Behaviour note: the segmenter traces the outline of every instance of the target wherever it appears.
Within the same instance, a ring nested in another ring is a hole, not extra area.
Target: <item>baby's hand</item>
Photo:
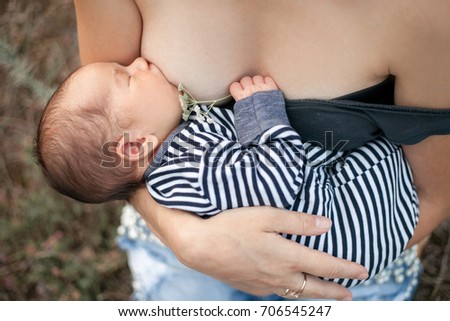
[[[232,96],[236,101],[246,98],[257,92],[263,91],[274,90],[278,89],[277,85],[271,77],[265,77],[258,75],[252,78],[247,76],[241,79],[240,82],[234,82],[231,84],[229,89]]]

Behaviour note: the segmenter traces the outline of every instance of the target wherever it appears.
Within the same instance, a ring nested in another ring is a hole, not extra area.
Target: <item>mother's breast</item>
[[[251,11],[245,13],[239,10],[240,6],[233,1],[219,1],[215,6],[204,4],[200,7],[192,5],[190,1],[177,1],[175,5],[172,1],[150,1],[158,4],[146,10],[146,1],[141,1],[144,8],[143,21],[144,19],[141,52],[143,56],[159,66],[169,80],[174,83],[182,82],[196,98],[202,100],[219,98],[228,94],[228,85],[246,75],[251,75],[259,72],[259,43],[260,39],[257,19]]]
[[[369,52],[373,57],[380,45],[367,35],[370,30],[363,24],[357,29],[354,25],[354,12],[338,2],[323,6],[317,1],[305,2],[295,1],[245,1],[239,0],[216,1],[208,0],[186,1],[158,0],[141,0],[137,2],[143,18],[143,31],[141,47],[141,54],[160,68],[171,82],[176,84],[182,82],[197,99],[206,100],[225,96],[231,83],[245,76],[259,74],[272,76],[287,98],[302,98],[306,97],[323,98],[335,97],[362,87],[371,85],[383,79],[387,75],[379,70],[384,69],[367,57]],[[367,14],[364,19],[371,20]]]

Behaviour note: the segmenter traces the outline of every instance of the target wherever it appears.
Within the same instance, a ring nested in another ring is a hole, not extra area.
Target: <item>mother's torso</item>
[[[334,98],[379,83],[389,74],[385,42],[387,37],[386,15],[382,14],[383,8],[370,1],[308,1],[286,0],[200,0],[190,1],[168,0],[136,0],[143,19],[141,55],[159,66],[172,83],[182,82],[199,100],[226,96],[229,84],[245,75],[263,74],[272,76],[288,98]]]

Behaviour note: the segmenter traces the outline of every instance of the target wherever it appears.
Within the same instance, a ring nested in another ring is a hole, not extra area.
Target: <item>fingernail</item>
[[[360,274],[361,275],[357,278],[360,279],[367,279],[369,276],[367,272]]]
[[[330,228],[332,224],[331,220],[330,220],[326,218],[322,217],[318,216],[320,217],[316,217],[316,227],[320,229],[328,229]]]
[[[343,301],[352,301],[352,297],[350,296],[348,297],[346,297],[341,300]]]

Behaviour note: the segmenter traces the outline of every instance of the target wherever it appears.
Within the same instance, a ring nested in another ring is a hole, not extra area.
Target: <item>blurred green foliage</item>
[[[118,249],[115,242],[116,228],[119,222],[120,202],[98,206],[82,204],[68,199],[52,191],[46,184],[32,157],[32,143],[42,109],[55,88],[70,71],[79,65],[76,38],[76,25],[72,1],[22,1],[0,1],[0,80],[2,91],[0,98],[0,132],[2,138],[0,142],[0,244],[0,300],[127,300],[132,292],[125,254]]]

